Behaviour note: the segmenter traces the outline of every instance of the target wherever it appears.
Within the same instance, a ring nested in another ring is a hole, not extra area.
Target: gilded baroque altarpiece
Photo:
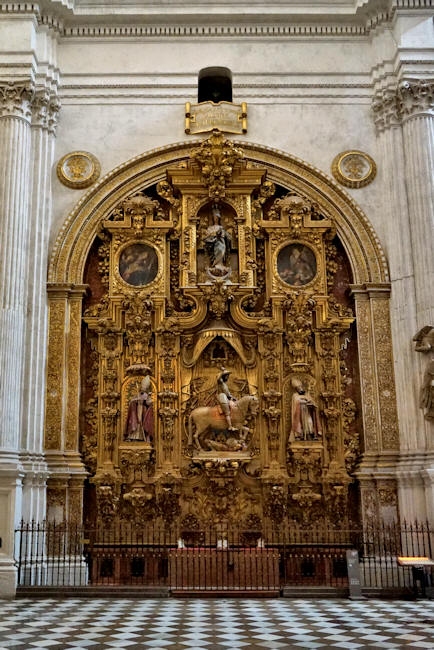
[[[258,530],[283,523],[303,527],[320,522],[326,526],[347,527],[363,519],[372,521],[396,508],[396,485],[389,471],[398,447],[389,324],[387,271],[376,238],[347,196],[297,161],[293,177],[268,149],[253,157],[250,150],[215,131],[208,138],[182,150],[182,155],[158,165],[140,186],[132,173],[114,189],[103,178],[93,196],[104,196],[105,210],[90,207],[81,225],[70,226],[54,254],[50,273],[50,333],[46,441],[47,457],[54,470],[49,486],[49,503],[70,518],[83,518],[92,525],[134,522],[138,527],[152,521],[187,533],[220,524]],[[57,271],[75,246],[83,251],[82,278]],[[382,487],[385,498],[372,505],[372,495]],[[86,236],[87,224],[93,222],[92,236]],[[317,191],[311,191],[312,179],[317,178]],[[84,513],[79,499],[82,484]]]

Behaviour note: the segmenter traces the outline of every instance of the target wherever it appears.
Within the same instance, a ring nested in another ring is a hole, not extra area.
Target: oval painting
[[[156,252],[152,247],[142,243],[136,243],[130,245],[122,251],[119,260],[119,273],[124,281],[133,286],[145,286],[154,280],[158,271],[158,260]]]
[[[316,257],[312,250],[307,246],[303,244],[290,244],[282,249],[278,254],[277,263],[277,270],[280,278],[286,283],[292,286],[302,286],[307,284],[312,281],[316,274],[317,268]]]

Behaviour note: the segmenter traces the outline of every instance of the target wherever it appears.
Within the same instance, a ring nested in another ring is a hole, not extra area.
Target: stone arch
[[[48,274],[48,282],[78,284],[82,282],[85,261],[100,224],[117,204],[129,195],[165,178],[165,172],[168,166],[176,166],[189,158],[192,149],[202,141],[175,144],[140,155],[113,169],[84,195],[67,218],[56,239],[51,256]],[[368,283],[385,283],[389,281],[386,258],[375,232],[367,217],[350,196],[328,176],[305,161],[275,149],[249,143],[234,142],[242,149],[246,159],[253,164],[267,167],[268,179],[299,192],[313,201],[319,202],[324,212],[334,220],[338,235],[343,244],[351,264],[355,284],[360,285]]]

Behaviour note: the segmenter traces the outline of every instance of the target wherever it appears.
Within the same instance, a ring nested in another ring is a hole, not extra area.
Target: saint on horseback
[[[240,451],[247,448],[246,440],[249,430],[246,423],[246,417],[256,414],[258,402],[257,397],[252,395],[246,395],[237,400],[232,394],[228,386],[230,372],[223,367],[217,378],[217,394],[218,406],[201,406],[194,409],[190,414],[188,422],[188,445],[194,444],[199,450]],[[208,432],[208,438],[204,440],[201,437],[204,432]]]

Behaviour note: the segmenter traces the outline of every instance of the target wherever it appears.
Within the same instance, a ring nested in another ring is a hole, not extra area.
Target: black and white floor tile
[[[354,650],[358,648],[387,648],[391,650],[402,648],[422,648],[434,650],[434,601],[326,600],[256,599],[88,599],[0,600],[0,650],[35,650],[44,648],[55,650],[241,650],[333,649]]]

